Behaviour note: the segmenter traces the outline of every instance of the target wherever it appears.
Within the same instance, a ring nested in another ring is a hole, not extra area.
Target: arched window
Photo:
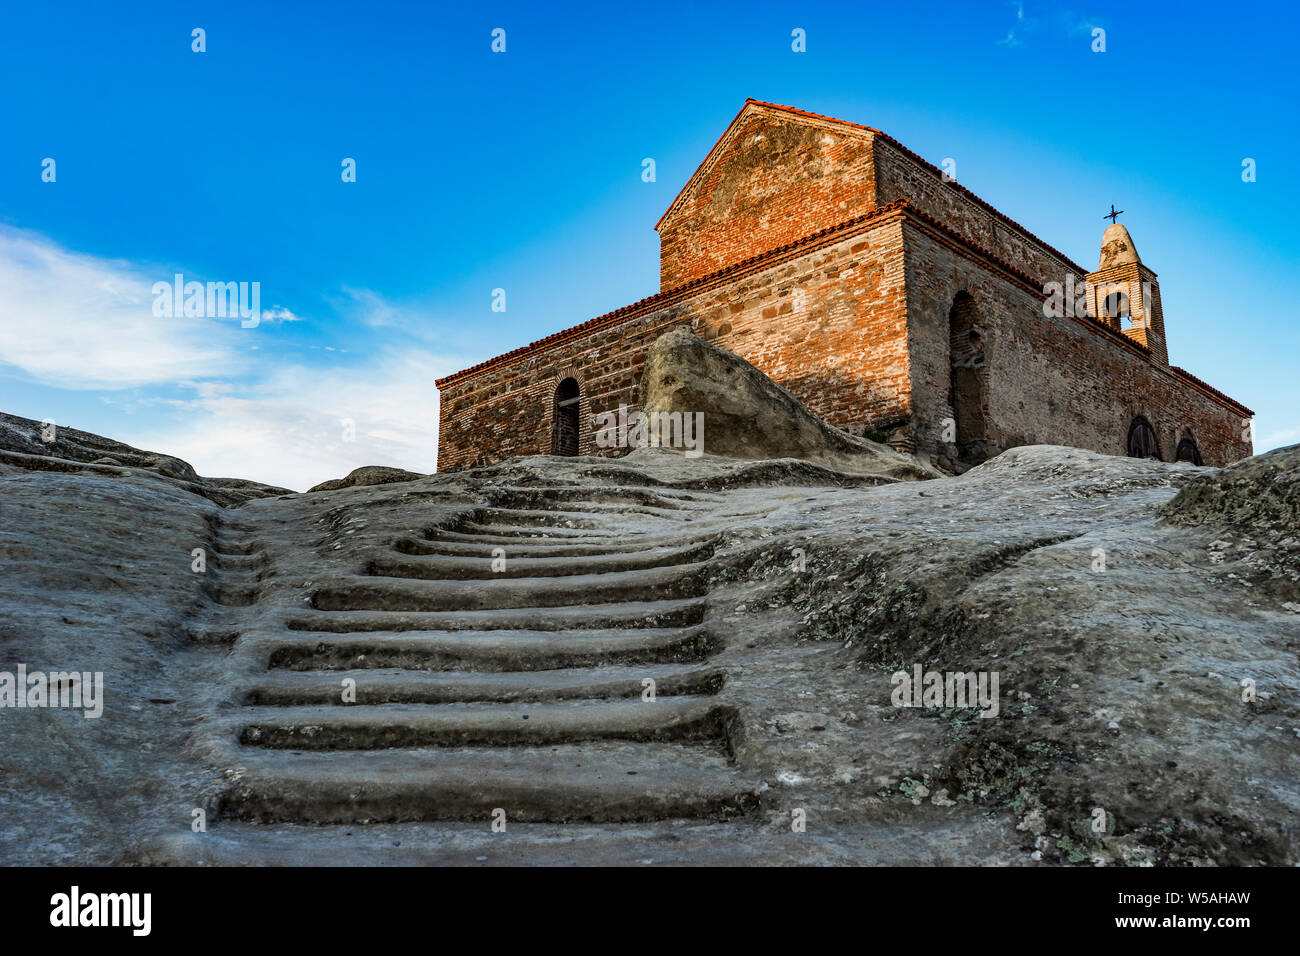
[[[1155,432],[1151,425],[1145,417],[1137,416],[1131,422],[1127,440],[1127,456],[1137,458],[1151,458],[1162,460],[1159,450]]]
[[[955,441],[959,461],[973,465],[984,461],[988,456],[988,432],[985,409],[987,393],[986,342],[980,325],[974,299],[964,291],[956,295],[949,313],[950,383],[948,402],[952,410],[955,427]]]
[[[1130,305],[1128,297],[1125,293],[1117,291],[1109,294],[1105,301],[1105,314],[1111,325],[1117,328],[1126,328],[1131,327],[1132,323]]]
[[[1189,434],[1180,440],[1176,450],[1175,461],[1180,462],[1185,462],[1200,466],[1203,462],[1195,439]]]
[[[556,390],[554,401],[553,454],[564,456],[577,456],[579,452],[579,429],[581,393],[579,384],[574,378],[569,377],[560,382]]]

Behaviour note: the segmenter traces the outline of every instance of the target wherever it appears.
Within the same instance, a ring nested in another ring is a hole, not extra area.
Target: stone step
[[[570,506],[581,505],[581,510],[618,513],[629,507],[645,507],[655,509],[702,509],[714,504],[717,499],[707,499],[659,490],[584,486],[523,488],[515,486],[497,488],[493,503],[494,507],[522,508],[527,509],[548,507],[554,505]]]
[[[479,580],[562,577],[682,566],[708,559],[715,549],[712,541],[683,548],[662,548],[633,552],[614,552],[591,555],[570,555],[534,558],[532,550],[518,557],[505,548],[505,564],[501,570],[494,570],[497,560],[486,547],[472,556],[461,554],[427,554],[379,557],[366,567],[369,575],[437,580]]]
[[[274,670],[250,687],[244,702],[258,706],[329,705],[343,706],[343,680],[354,681],[356,704],[491,702],[640,698],[645,688],[643,680],[653,680],[656,697],[716,694],[724,684],[724,672],[710,665],[669,665],[609,666],[522,672],[413,671],[409,670],[379,671],[368,669],[321,671]]]
[[[216,646],[227,646],[232,645],[240,638],[241,630],[237,622],[211,623],[197,621],[185,625],[185,631],[191,640],[198,644]],[[227,611],[222,617],[229,616]]]
[[[577,542],[606,542],[624,537],[630,532],[620,531],[597,532],[591,529],[533,525],[524,524],[490,523],[475,521],[466,521],[458,524],[455,532],[440,532],[439,537],[459,536],[463,541],[468,536],[485,539],[491,538],[509,542],[516,539],[557,540]]]
[[[725,741],[728,725],[735,717],[735,709],[711,697],[666,697],[653,700],[577,701],[510,703],[394,704],[328,706],[247,707],[212,724],[208,731],[233,730],[243,746],[302,751],[448,747],[535,747],[611,739],[634,741]]]
[[[231,819],[210,819],[206,832],[196,836],[187,826],[162,829],[139,840],[136,857],[148,866],[269,867],[595,867],[662,868],[666,867],[917,866],[1008,866],[1025,862],[1014,846],[1014,820],[959,805],[941,816],[929,814],[924,826],[907,826],[900,840],[899,812],[864,815],[863,819],[846,820],[837,812],[833,823],[822,819],[818,809],[809,807],[807,832],[792,838],[789,825],[771,826],[772,809],[727,819],[673,819],[607,822],[509,822],[504,833],[494,831],[483,818],[359,826],[354,823],[304,826],[299,823],[257,823]]]
[[[680,545],[709,536],[713,536],[730,526],[726,518],[701,517],[673,522],[671,529],[660,529],[616,536],[583,536],[582,532],[549,540],[534,534],[520,534],[500,535],[492,533],[492,528],[471,522],[463,522],[454,528],[428,530],[425,534],[426,540],[478,544],[517,545],[523,547],[589,546],[628,550],[643,550],[651,547]],[[515,529],[526,532],[531,529]]]
[[[617,521],[617,514],[599,514],[570,510],[523,509],[488,507],[475,512],[473,524],[482,525],[530,529],[534,534],[538,531],[584,531],[603,535],[615,533],[611,526]]]
[[[615,505],[586,505],[581,502],[565,501],[556,503],[556,508],[503,507],[496,505],[480,510],[472,519],[478,524],[551,527],[606,531],[619,524],[628,523],[644,524],[648,521],[680,521],[707,514],[705,509],[665,508],[637,504]]]
[[[257,540],[247,537],[226,535],[219,531],[214,538],[212,544],[213,551],[221,555],[237,557],[247,557],[259,554],[263,549],[261,545]]]
[[[360,823],[480,819],[486,828],[499,807],[509,822],[627,822],[677,818],[734,818],[757,808],[757,783],[739,775],[716,749],[689,745],[604,741],[543,749],[401,750],[291,753],[244,748],[230,757],[240,769],[220,799],[219,817],[259,822]]]
[[[584,532],[549,537],[540,533],[538,528],[517,529],[526,533],[495,534],[471,523],[462,522],[453,528],[432,530],[427,533],[429,541],[511,547],[548,547],[560,545],[573,546],[591,546],[605,548],[629,548],[620,538],[605,535],[592,537]]]
[[[217,578],[204,581],[202,590],[213,603],[226,607],[246,607],[255,604],[260,596],[260,586],[254,582],[231,581],[227,578]]]
[[[267,557],[265,553],[260,551],[249,554],[236,554],[222,553],[214,550],[208,557],[208,564],[224,572],[242,572],[246,573],[259,571],[267,565]]]
[[[394,541],[393,549],[402,554],[490,557],[495,549],[503,548],[507,556],[523,557],[570,557],[612,555],[636,555],[658,549],[677,549],[716,544],[715,539],[695,532],[694,527],[678,534],[641,539],[631,543],[621,540],[601,540],[597,542],[551,542],[531,539],[485,540],[483,536],[469,535],[451,537],[422,538],[403,536]]]
[[[616,603],[630,601],[697,597],[707,591],[706,562],[603,573],[574,574],[564,577],[497,578],[488,580],[431,580],[397,577],[358,576],[330,580],[312,591],[311,606],[318,610],[450,611],[463,610],[531,609]]]
[[[370,610],[297,610],[286,622],[287,629],[338,633],[377,631],[478,631],[509,630],[560,631],[574,629],[684,627],[700,623],[706,612],[706,602],[697,598],[584,605],[483,610],[406,611]]]
[[[719,650],[720,642],[708,629],[698,626],[685,628],[582,629],[553,632],[522,630],[468,631],[449,633],[375,631],[346,637],[306,632],[244,636],[239,643],[239,651],[265,661],[267,667],[297,670],[336,670],[397,668],[437,671],[540,671],[619,664],[645,664],[700,661]]]
[[[657,501],[635,501],[608,503],[585,497],[556,498],[550,499],[543,496],[509,496],[503,500],[498,498],[490,508],[485,519],[498,512],[509,514],[577,514],[588,520],[615,521],[622,519],[638,520],[642,517],[669,520],[679,519],[684,515],[707,514],[709,509],[661,499]]]

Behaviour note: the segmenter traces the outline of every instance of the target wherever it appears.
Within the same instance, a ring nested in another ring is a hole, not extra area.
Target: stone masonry
[[[878,130],[793,109],[748,100],[657,225],[661,240],[661,292],[440,380],[439,470],[451,470],[519,455],[571,453],[571,396],[578,395],[578,454],[620,455],[627,449],[598,447],[595,415],[636,405],[640,375],[650,343],[678,325],[749,361],[833,426],[879,439],[958,471],[1012,447],[1029,444],[1069,445],[1109,454],[1141,454],[1222,466],[1251,455],[1251,410],[1170,363],[1156,273],[1142,263],[1124,225],[1107,227],[1098,268],[1089,272]],[[1051,308],[1053,287],[1076,290],[1065,310]]]

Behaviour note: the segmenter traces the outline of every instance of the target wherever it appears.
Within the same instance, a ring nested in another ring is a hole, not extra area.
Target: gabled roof
[[[663,223],[682,203],[697,184],[703,181],[734,134],[742,118],[756,109],[782,111],[851,130],[880,135],[878,130],[852,123],[796,109],[747,98],[745,103],[724,131],[701,163],[692,174],[654,227],[656,232]]]
[[[941,179],[944,175],[943,171],[879,129],[792,107],[747,98],[745,103],[656,224],[655,229],[659,229],[666,220],[705,177],[714,164],[737,127],[742,117],[756,109],[777,111],[819,123],[831,124],[842,129],[880,138]],[[957,182],[948,180],[946,186],[959,192],[980,207],[1038,244],[1082,275],[1086,275],[1089,271]]]
[[[905,197],[831,227],[679,285],[436,380],[439,389],[492,368],[519,362],[531,355],[684,298],[702,287],[731,279],[781,259],[842,238],[848,233],[897,217],[910,218],[944,231],[954,244],[967,248],[1041,296],[1036,280],[990,250],[985,250],[950,226],[915,208]],[[880,130],[791,107],[774,104],[749,98],[656,225],[656,230],[711,167],[743,115],[753,107],[773,110],[877,136],[940,178],[944,172]],[[1062,260],[1081,275],[1088,275],[1088,271],[968,190],[949,180],[947,185]],[[1169,373],[1250,417],[1255,412],[1178,366],[1163,366]],[[1150,360],[1150,349],[1113,329],[1106,323],[1091,317],[1076,317],[1076,321]]]

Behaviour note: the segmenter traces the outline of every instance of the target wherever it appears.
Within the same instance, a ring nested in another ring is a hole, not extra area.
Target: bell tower
[[[1169,365],[1159,287],[1156,274],[1142,263],[1128,230],[1113,218],[1119,216],[1112,205],[1112,222],[1103,233],[1099,268],[1085,277],[1092,286],[1088,300],[1093,314],[1127,337],[1148,347],[1154,360],[1161,365]]]

